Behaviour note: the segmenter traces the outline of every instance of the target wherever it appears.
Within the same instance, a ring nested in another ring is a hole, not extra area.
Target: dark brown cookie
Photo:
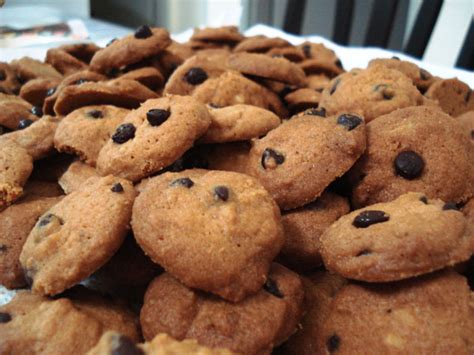
[[[231,303],[209,295],[192,290],[181,284],[170,275],[166,273],[152,281],[146,293],[143,307],[141,311],[140,320],[145,339],[149,340],[159,333],[166,333],[179,340],[188,339],[196,339],[200,344],[215,347],[223,347],[242,354],[269,354],[273,347],[281,343],[294,332],[302,314],[303,290],[301,281],[298,275],[279,265],[274,263],[269,281],[262,290],[238,303]]]

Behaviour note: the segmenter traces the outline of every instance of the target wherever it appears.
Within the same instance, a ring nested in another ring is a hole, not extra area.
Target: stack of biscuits
[[[0,354],[279,354],[430,353],[474,354],[474,96],[470,87],[460,80],[438,78],[414,64],[395,57],[372,59],[366,68],[346,71],[336,53],[317,42],[294,45],[281,38],[245,37],[234,27],[196,29],[188,43],[174,42],[165,29],[142,26],[131,35],[111,41],[104,49],[90,43],[65,45],[49,50],[43,63],[27,57],[0,64],[0,285],[17,290],[14,299],[0,307]]]

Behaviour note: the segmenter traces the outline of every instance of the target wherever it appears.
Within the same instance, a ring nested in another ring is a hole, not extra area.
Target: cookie
[[[390,202],[375,204],[352,212],[342,217],[325,231],[320,240],[321,246],[320,250],[326,268],[347,278],[371,282],[383,282],[399,280],[435,271],[468,260],[474,250],[474,232],[468,228],[468,222],[462,212],[456,210],[456,206],[439,200],[429,200],[422,193],[407,193]]]
[[[54,146],[60,152],[65,152],[78,155],[81,159],[91,166],[95,166],[99,152],[129,112],[129,110],[113,106],[104,105],[100,106],[86,106],[73,111],[61,120],[54,136]]]
[[[247,75],[252,75],[282,82],[294,85],[303,85],[305,78],[305,74],[297,65],[282,57],[271,57],[266,55],[255,53],[233,53],[228,59],[228,64],[231,69],[235,70]]]
[[[49,116],[42,116],[44,117],[34,122],[30,122],[25,120],[20,121],[20,123],[25,123],[30,124],[25,128],[5,134],[0,137],[0,145],[1,145],[8,140],[12,141],[27,151],[34,161],[45,157],[54,149],[53,139],[60,120],[58,118]]]
[[[280,117],[286,117],[287,113],[279,98],[275,93],[235,72],[228,71],[217,78],[209,79],[193,91],[192,96],[201,102],[217,107],[223,107],[241,104],[256,106],[272,111]]]
[[[25,149],[21,147],[17,144],[9,140],[7,140],[0,145],[0,211],[21,196],[23,189],[22,189],[33,169],[32,159]]]
[[[224,50],[216,50],[212,51],[206,51],[206,53],[199,53],[189,58],[181,65],[177,68],[169,78],[164,88],[163,94],[190,95],[194,90],[209,79],[215,78],[219,76],[227,70],[227,59],[229,55],[229,52]]]
[[[10,206],[0,213],[0,223],[2,227],[0,231],[0,284],[10,289],[25,287],[27,284],[19,260],[20,253],[28,235],[40,216],[61,199],[57,197],[52,197],[48,198],[37,198],[31,201],[20,202]]]
[[[360,117],[350,114],[342,114],[338,116],[325,117],[325,112],[321,110],[309,110],[300,115],[292,118],[273,130],[266,136],[253,144],[250,154],[250,174],[256,177],[271,194],[280,207],[285,210],[302,206],[316,199],[331,182],[345,173],[355,162],[364,151],[366,138],[364,120]]]
[[[296,355],[320,355],[327,354],[325,348],[319,348],[318,344],[321,340],[321,329],[327,316],[330,311],[332,301],[339,290],[347,283],[346,280],[336,274],[332,274],[326,271],[317,271],[301,278],[304,288],[304,305],[305,313],[302,319],[301,324],[297,332],[292,336],[280,347],[281,354]]]
[[[101,48],[92,43],[80,43],[78,44],[72,44],[64,45],[54,48],[49,49],[46,55],[45,62],[53,66],[57,71],[66,76],[75,73],[75,72],[87,69],[89,63],[94,55]]]
[[[321,97],[321,93],[313,89],[309,88],[304,88],[293,91],[285,96],[284,99],[288,106],[289,110],[293,113],[297,113],[305,110],[311,108],[317,108]]]
[[[91,177],[98,177],[100,176],[96,170],[92,167],[80,161],[76,161],[71,163],[65,172],[58,178],[58,182],[65,194],[69,194],[74,191],[79,190],[80,186]]]
[[[141,60],[152,57],[158,54],[170,44],[170,39],[169,34],[164,28],[151,28],[147,26],[141,26],[133,34],[112,42],[107,47],[100,50],[95,53],[90,62],[90,70],[102,73],[106,73],[112,70],[116,70],[141,61]]]
[[[164,86],[165,80],[163,76],[159,70],[153,67],[144,67],[129,71],[121,75],[120,78],[123,79],[134,80],[149,88],[150,90],[155,91]]]
[[[3,353],[14,354],[34,354],[75,353],[82,354],[86,352],[98,342],[102,334],[109,330],[113,330],[125,334],[134,341],[139,341],[140,337],[135,315],[121,305],[107,300],[95,294],[91,294],[85,290],[81,290],[65,297],[50,299],[24,291],[18,292],[11,302],[1,307],[2,321],[0,325],[0,348]]]
[[[472,303],[473,296],[469,289],[465,278],[451,271],[447,271],[401,282],[380,285],[350,284],[340,290],[333,301],[330,312],[321,331],[318,347],[329,353],[345,354],[364,353],[369,349],[375,353],[383,354],[390,353],[417,353],[422,354],[446,353],[469,354],[474,351],[472,336],[474,329],[474,311]]]
[[[172,163],[193,145],[194,141],[206,131],[211,121],[209,114],[205,106],[190,97],[171,95],[159,99],[148,100],[138,109],[126,116],[122,124],[116,128],[115,132],[100,152],[97,162],[98,171],[102,174],[112,174],[136,181],[159,171]]]
[[[19,93],[20,97],[32,104],[34,106],[42,107],[45,99],[49,90],[55,89],[59,84],[60,80],[56,79],[46,78],[37,78],[29,81],[22,86]]]
[[[21,264],[34,292],[45,295],[55,295],[71,287],[97,270],[114,254],[124,240],[131,213],[135,192],[130,182],[111,176],[101,178],[91,178],[78,190],[68,195],[60,202],[47,211],[38,221],[27,238],[20,257]],[[84,223],[84,216],[88,216],[90,223]]]
[[[166,333],[177,340],[190,339],[196,339],[199,344],[206,346],[227,348],[232,351],[243,354],[269,354],[273,346],[280,344],[294,332],[302,313],[303,291],[301,281],[298,275],[279,265],[274,263],[269,281],[265,287],[255,294],[238,303],[231,303],[204,293],[198,292],[188,288],[166,273],[153,280],[145,295],[144,304],[140,316],[140,321],[145,339],[149,340],[161,333]]]
[[[10,64],[17,76],[21,82],[26,82],[33,79],[38,78],[48,78],[52,79],[61,80],[62,76],[55,68],[48,64],[32,58],[28,57],[23,57],[20,59],[13,60]]]
[[[307,75],[314,74],[323,74],[328,77],[331,78],[340,74],[344,71],[342,63],[333,50],[326,47],[320,43],[304,42],[297,47],[303,52],[305,59],[299,63],[300,68],[304,70]]]
[[[192,37],[191,35],[191,41],[199,41],[215,43],[223,43],[228,44],[232,46],[244,39],[243,35],[239,33],[237,26],[223,26],[216,28],[211,28],[209,27],[200,29],[195,27]]]
[[[412,80],[413,83],[423,94],[436,79],[427,71],[419,67],[415,64],[408,61],[401,60],[395,57],[391,58],[378,58],[374,59],[369,62],[368,67],[380,66],[400,71]]]
[[[137,241],[151,259],[163,267],[187,286],[211,292],[233,302],[241,301],[245,296],[257,292],[266,281],[271,262],[278,253],[283,243],[283,231],[280,220],[280,212],[271,197],[257,181],[245,175],[231,172],[197,170],[193,169],[175,173],[166,173],[150,180],[138,197],[133,209],[132,226]]]
[[[0,93],[11,94],[18,94],[21,87],[21,84],[18,79],[13,69],[9,64],[4,62],[0,62]]]
[[[0,125],[9,129],[14,130],[18,129],[20,122],[25,119],[28,120],[33,121],[39,118],[31,112],[33,106],[29,103],[21,98],[17,96],[0,93]]]
[[[277,127],[280,123],[280,118],[270,111],[258,107],[242,104],[235,105],[221,108],[215,108],[208,106],[211,119],[211,124],[205,134],[199,140],[200,143],[220,143],[247,140],[260,137],[264,135],[271,130]]]
[[[240,42],[234,49],[234,52],[243,52],[260,53],[264,53],[273,48],[278,48],[292,46],[289,42],[281,38],[271,38],[261,35],[257,35],[259,36],[248,37]]]
[[[386,202],[392,200],[402,194],[411,191],[423,192],[428,198],[438,198],[448,202],[458,202],[465,201],[474,194],[472,180],[474,176],[472,168],[474,160],[471,144],[460,123],[440,110],[432,107],[423,106],[401,109],[380,117],[367,125],[367,150],[351,172],[355,186],[352,195],[352,201],[357,208],[380,202]]]
[[[163,75],[167,78],[187,59],[194,55],[194,52],[192,48],[186,44],[177,42],[172,40],[170,45],[157,56],[154,63],[157,63]]]
[[[287,47],[276,47],[271,49],[267,52],[265,54],[272,57],[283,57],[292,62],[293,62],[297,63],[302,61],[305,57],[303,51],[299,48],[295,46],[289,46]]]
[[[325,44],[306,41],[299,45],[298,44],[298,48],[301,49],[306,59],[317,59],[322,62],[331,63],[337,63],[339,59],[334,51],[326,47]],[[339,67],[342,67],[342,64],[338,64]]]
[[[363,116],[367,123],[382,115],[387,114],[399,108],[421,105],[423,104],[423,97],[408,77],[396,70],[379,67],[372,67],[361,71],[352,71],[339,77],[334,78],[330,84],[322,93],[320,103],[320,107],[324,107],[329,115],[335,114],[342,111],[354,112]]]
[[[312,74],[306,76],[306,86],[309,88],[321,93],[329,84],[330,82],[330,78],[323,74]]]
[[[129,338],[117,332],[109,331],[102,335],[100,340],[95,347],[90,350],[86,355],[106,355],[119,354],[142,355],[158,355],[181,354],[217,355],[232,355],[234,353],[226,349],[218,348],[209,348],[198,344],[196,340],[192,339],[188,339],[181,341],[176,340],[164,333],[158,334],[151,341],[141,344],[136,344]]]
[[[320,253],[320,237],[328,227],[342,216],[346,214],[351,210],[348,201],[342,197],[330,192],[324,192],[317,200],[305,206],[292,210],[286,212],[282,214],[282,220],[285,236],[285,241],[278,259],[285,265],[291,268],[299,271],[310,270],[321,265],[322,261]]]
[[[442,110],[451,116],[456,117],[466,112],[474,110],[474,95],[472,95],[472,89],[465,83],[455,78],[453,79],[445,79],[437,81],[431,85],[425,94],[427,98],[437,101]]]
[[[84,106],[97,105],[114,105],[118,107],[129,108],[137,108],[143,102],[149,99],[158,97],[157,94],[138,82],[133,80],[121,79],[117,79],[104,82],[86,82],[79,85],[70,85],[63,88],[59,94],[54,105],[54,112],[58,115],[66,115],[76,109]]]

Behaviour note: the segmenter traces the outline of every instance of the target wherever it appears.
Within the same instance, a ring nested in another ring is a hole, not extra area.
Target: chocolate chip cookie
[[[76,72],[87,69],[88,66],[93,56],[101,48],[92,43],[80,43],[78,44],[72,44],[64,45],[54,48],[49,49],[46,55],[45,62],[50,64],[58,71],[64,75],[67,76]]]
[[[194,169],[175,173],[166,173],[150,180],[138,197],[133,209],[132,226],[136,239],[147,255],[186,285],[213,293],[233,302],[241,301],[245,296],[257,292],[266,281],[271,262],[278,253],[283,243],[283,232],[278,208],[271,197],[257,181],[245,175],[231,172],[198,170]]]
[[[49,78],[58,80],[62,79],[62,74],[60,73],[53,67],[47,63],[44,63],[38,60],[28,57],[24,57],[11,61],[10,64],[19,79],[23,83],[36,78]]]
[[[135,190],[130,182],[111,176],[98,179],[93,178],[87,182],[77,191],[71,193],[41,216],[29,235],[20,256],[20,261],[34,292],[45,295],[55,295],[71,287],[91,274],[106,262],[118,249],[125,238],[135,195]],[[89,216],[90,223],[84,223],[84,216]]]
[[[74,191],[78,190],[83,183],[92,177],[99,177],[97,170],[90,166],[80,161],[73,161],[68,167],[62,175],[58,178],[58,182],[65,194],[69,194]]]
[[[447,79],[439,80],[432,84],[425,94],[427,98],[435,100],[439,105],[443,111],[454,117],[456,117],[466,112],[474,110],[474,95],[472,95],[472,89],[465,83],[455,78],[453,79]]]
[[[11,94],[18,94],[21,87],[21,84],[18,79],[13,69],[9,64],[4,62],[0,62],[0,93]]]
[[[20,122],[23,120],[28,120],[32,122],[39,118],[32,112],[33,106],[29,103],[21,98],[17,96],[0,93],[0,125],[7,128],[11,130],[15,130],[19,128]]]
[[[42,107],[45,99],[47,95],[50,90],[54,90],[59,84],[62,81],[58,79],[44,78],[38,78],[29,81],[22,86],[19,93],[20,97],[27,101],[33,105],[38,107]]]

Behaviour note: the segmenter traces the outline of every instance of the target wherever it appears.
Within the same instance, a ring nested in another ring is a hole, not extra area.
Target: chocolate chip
[[[474,139],[474,130],[472,130],[471,133],[471,139]]]
[[[428,200],[426,196],[421,196],[419,200],[425,204],[428,204]]]
[[[278,165],[282,165],[285,160],[285,157],[280,153],[270,148],[266,148],[263,153],[262,156],[261,160],[261,164],[264,169],[273,168],[274,168]]]
[[[217,104],[213,103],[209,103],[208,106],[212,107],[210,108],[218,109],[224,107]]]
[[[453,202],[449,202],[445,203],[442,209],[445,210],[458,210],[460,209],[459,205]]]
[[[366,228],[372,225],[385,222],[389,220],[389,215],[382,211],[374,210],[365,210],[358,214],[354,219],[352,224],[358,228]]]
[[[361,256],[370,255],[371,253],[372,252],[368,249],[364,249],[362,250],[356,255],[357,257]]]
[[[121,124],[116,130],[112,137],[113,142],[117,143],[118,144],[122,144],[135,137],[135,133],[136,129],[134,125],[130,123],[124,123],[126,124]]]
[[[54,218],[59,218],[54,215],[55,214],[49,213],[45,215],[39,220],[38,227],[43,227],[49,224]]]
[[[114,38],[110,40],[106,45],[106,47],[110,46],[110,45],[116,41],[117,41],[117,38]]]
[[[194,184],[194,183],[190,178],[186,177],[182,178],[179,178],[171,182],[170,186],[183,186],[187,188],[191,188]]]
[[[152,32],[150,28],[148,26],[144,25],[142,26],[141,26],[135,31],[134,36],[135,38],[140,39],[145,39],[151,36],[152,36]]]
[[[326,109],[322,107],[320,108],[311,108],[305,111],[306,116],[307,115],[311,115],[323,117],[326,117]]]
[[[148,111],[146,116],[148,121],[151,126],[159,126],[166,121],[169,117],[171,113],[169,110],[159,109],[152,109]]]
[[[9,313],[1,312],[0,313],[0,323],[8,323],[12,319],[10,314]]]
[[[473,90],[469,89],[465,96],[464,101],[467,103],[469,100],[471,96],[472,92],[472,91]]]
[[[55,87],[48,89],[48,91],[46,93],[46,97],[50,97],[51,96],[56,92],[56,88]]]
[[[7,250],[7,246],[4,244],[0,244],[0,252],[5,252]]]
[[[278,298],[284,298],[284,296],[279,289],[278,286],[274,280],[270,278],[268,278],[263,287],[265,291],[266,291]]]
[[[214,195],[217,201],[218,200],[227,201],[229,196],[229,191],[227,187],[225,186],[218,186],[214,188]]]
[[[341,339],[340,341],[340,337],[336,334],[334,334],[329,338],[328,339],[326,343],[326,346],[329,352],[332,352],[330,353],[337,351],[340,345]]]
[[[343,69],[343,67],[342,63],[340,59],[337,59],[335,62],[335,64],[338,68]]]
[[[80,85],[84,83],[89,82],[89,80],[82,78],[77,80],[72,84],[76,85]]]
[[[420,155],[413,151],[405,151],[400,153],[399,153],[395,159],[394,164],[396,174],[408,180],[414,179],[418,177],[422,174],[424,167],[425,163]]]
[[[382,94],[383,99],[387,100],[391,100],[394,96],[393,88],[392,90],[389,86],[390,85],[384,84],[379,84],[374,87],[374,91],[379,92]]]
[[[427,71],[425,70],[420,68],[420,78],[423,80],[429,80],[431,78],[431,74]]]
[[[361,124],[363,121],[360,117],[350,114],[341,114],[337,119],[337,124],[344,126],[349,132]]]
[[[124,191],[123,186],[119,183],[117,183],[112,186],[111,191],[114,192],[119,193]]]
[[[43,116],[43,112],[42,108],[37,106],[33,106],[30,111],[31,111],[31,113],[38,117],[42,117]]]
[[[140,355],[144,354],[142,350],[136,346],[134,342],[130,339],[127,337],[123,335],[119,335],[118,339],[115,340],[117,341],[111,342],[114,344],[111,350],[111,355]]]
[[[87,112],[87,116],[91,117],[96,119],[103,118],[103,112],[99,110],[92,110]]]
[[[6,78],[6,74],[4,70],[0,70],[0,81],[4,81]]]
[[[336,79],[334,83],[329,92],[330,96],[331,95],[335,92],[337,88],[340,83],[340,79]]]
[[[310,58],[311,56],[311,49],[310,45],[304,45],[302,48],[305,56],[306,58]]]
[[[21,119],[18,124],[17,129],[20,130],[24,129],[30,126],[33,122],[31,119]]]
[[[399,60],[400,60],[400,58],[396,56],[392,56],[392,59]]]
[[[184,80],[188,82],[189,84],[193,85],[197,85],[202,83],[209,78],[206,72],[202,69],[198,67],[194,67],[189,70],[184,76]]]

